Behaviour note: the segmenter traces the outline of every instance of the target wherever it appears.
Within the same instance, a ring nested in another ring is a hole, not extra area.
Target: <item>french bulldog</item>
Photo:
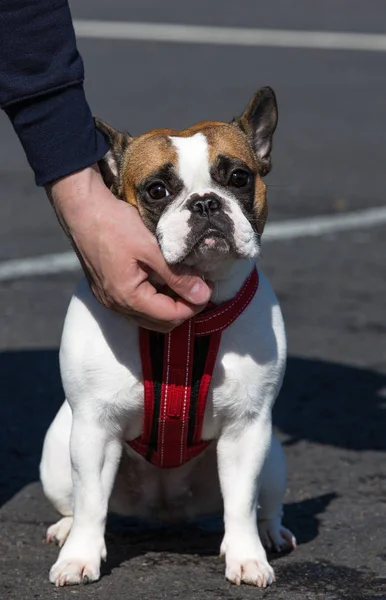
[[[55,541],[62,549],[50,572],[50,581],[58,586],[97,581],[100,576],[100,562],[106,558],[105,527],[107,511],[135,517],[173,522],[224,513],[224,533],[220,551],[225,558],[225,577],[231,582],[266,587],[276,579],[264,548],[280,551],[296,547],[294,535],[282,525],[283,501],[286,484],[286,467],[282,447],[272,432],[271,412],[282,383],[286,361],[286,335],[279,304],[268,281],[257,264],[267,212],[267,189],[262,179],[270,170],[272,141],[278,117],[275,93],[267,86],[256,93],[241,116],[230,123],[206,121],[180,131],[157,129],[136,137],[117,131],[101,121],[95,121],[111,147],[99,166],[105,182],[118,199],[136,207],[147,227],[153,232],[167,264],[189,266],[214,285],[210,306],[201,314],[166,334],[145,331],[133,321],[102,307],[94,297],[86,280],[82,280],[72,299],[66,316],[60,351],[61,374],[66,398],[46,435],[40,469],[44,493],[63,517],[48,529],[46,541]]]

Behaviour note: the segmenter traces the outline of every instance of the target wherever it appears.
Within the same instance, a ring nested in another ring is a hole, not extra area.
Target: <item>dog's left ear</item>
[[[262,176],[268,174],[271,169],[271,152],[273,135],[277,125],[278,117],[278,111],[275,93],[270,87],[265,87],[256,92],[242,115],[233,121],[248,137],[260,166],[259,174]]]
[[[94,121],[97,128],[104,136],[109,146],[109,150],[105,156],[99,161],[98,165],[105,183],[116,196],[120,196],[120,175],[122,167],[124,155],[132,139],[129,134],[120,132],[96,117]]]

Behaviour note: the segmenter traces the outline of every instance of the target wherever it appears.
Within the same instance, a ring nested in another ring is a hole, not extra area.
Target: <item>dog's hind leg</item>
[[[63,517],[56,523],[48,528],[46,536],[47,542],[56,542],[61,547],[66,540],[70,531],[73,519],[72,496],[72,484],[70,454],[70,437],[72,418],[71,410],[67,402],[64,402],[47,432],[44,442],[42,457],[40,465],[40,476],[45,495]]]
[[[278,552],[292,548],[296,548],[296,540],[293,534],[282,525],[283,503],[286,486],[286,466],[284,453],[280,443],[276,436],[272,434],[270,449],[267,455],[261,475],[259,479],[259,495],[258,524],[260,537],[263,544],[268,550],[274,550]]]

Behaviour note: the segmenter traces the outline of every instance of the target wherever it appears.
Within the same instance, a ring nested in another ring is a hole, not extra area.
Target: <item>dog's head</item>
[[[210,272],[231,259],[256,257],[267,216],[266,186],[261,178],[270,171],[272,139],[277,123],[277,106],[274,91],[266,86],[256,93],[242,115],[230,123],[216,122],[203,122],[181,131],[162,129],[154,130],[134,138],[117,131],[97,119],[97,126],[109,143],[110,150],[99,165],[106,184],[116,196],[137,207],[146,225],[156,236],[165,260],[172,265],[180,263],[195,267],[200,272]]]

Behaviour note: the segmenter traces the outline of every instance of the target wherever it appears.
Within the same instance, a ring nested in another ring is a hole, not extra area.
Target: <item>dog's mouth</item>
[[[231,249],[231,245],[224,235],[224,233],[216,229],[209,229],[197,240],[193,246],[191,251],[194,251],[200,254],[213,254],[220,255],[229,253]]]
[[[220,260],[233,252],[233,244],[225,233],[219,229],[212,227],[210,227],[200,234],[191,239],[184,256],[182,257],[180,262],[191,265],[193,265],[203,260]]]

